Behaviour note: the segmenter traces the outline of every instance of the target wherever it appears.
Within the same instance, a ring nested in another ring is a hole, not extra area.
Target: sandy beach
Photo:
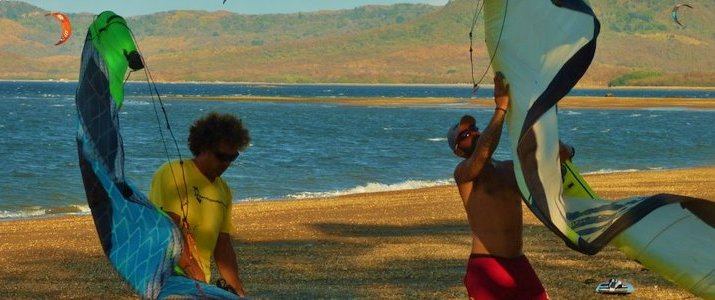
[[[362,194],[320,199],[260,201],[234,205],[233,217],[237,230],[234,242],[247,292],[253,299],[340,298],[387,299],[466,299],[466,294],[461,282],[470,246],[470,237],[459,198],[454,185],[414,190]],[[113,270],[103,254],[90,216],[67,217],[0,222],[0,297],[15,299],[65,298],[128,299],[137,298]],[[615,277],[633,284],[637,291],[628,298],[647,299],[691,299],[695,297],[623,255],[610,245],[594,257],[572,251],[525,209],[525,250],[552,299],[603,299],[593,291],[597,283]],[[713,200],[715,196],[715,167],[675,170],[590,175],[586,177],[598,194],[607,199],[664,192],[682,194]]]
[[[481,98],[408,98],[372,98],[368,97],[360,98],[329,98],[314,97],[310,98],[292,97],[235,96],[215,97],[192,97],[170,97],[166,99],[184,99],[218,101],[261,101],[284,102],[325,103],[348,105],[365,106],[404,107],[406,106],[427,107],[443,106],[471,108],[473,107],[490,108],[494,106],[493,99]],[[638,109],[642,108],[681,109],[715,109],[715,99],[709,98],[648,98],[626,97],[594,97],[568,96],[559,101],[558,107],[562,109]]]

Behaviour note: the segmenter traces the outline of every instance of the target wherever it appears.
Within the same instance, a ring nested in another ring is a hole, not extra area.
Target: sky
[[[226,0],[225,5],[222,0],[20,0],[47,10],[74,13],[86,12],[96,14],[106,10],[111,10],[122,16],[133,16],[150,14],[162,11],[179,10],[198,10],[213,11],[224,10],[242,14],[294,13],[326,10],[349,9],[366,5],[388,5],[400,3],[421,3],[435,5],[445,5],[449,0]]]

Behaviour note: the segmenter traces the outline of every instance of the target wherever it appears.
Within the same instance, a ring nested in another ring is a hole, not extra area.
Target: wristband
[[[500,110],[504,112],[505,113],[507,113],[507,110],[504,108],[500,107],[496,107],[495,110]]]

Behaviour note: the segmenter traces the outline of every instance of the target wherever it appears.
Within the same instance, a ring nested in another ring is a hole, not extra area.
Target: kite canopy
[[[70,38],[72,33],[72,29],[71,24],[69,18],[66,14],[59,12],[53,12],[45,14],[47,16],[51,16],[58,20],[59,24],[61,27],[61,32],[60,39],[55,44],[56,46],[64,43]]]
[[[570,247],[585,254],[595,254],[610,242],[631,257],[695,294],[707,298],[715,298],[715,257],[705,253],[715,249],[715,204],[702,199],[666,194],[613,201],[598,199],[576,172],[563,169],[558,156],[559,145],[557,112],[556,105],[575,85],[586,72],[594,56],[600,24],[591,8],[583,0],[486,0],[484,21],[487,47],[492,58],[494,71],[503,73],[510,86],[511,101],[506,123],[511,143],[516,178],[525,203],[538,218]],[[580,191],[565,193],[562,185],[565,173],[571,173],[580,185]]]
[[[144,67],[126,23],[123,18],[111,12],[102,12],[90,26],[82,54],[79,81],[76,96],[76,104],[79,123],[77,137],[79,163],[88,202],[103,250],[116,270],[142,298],[180,298],[235,299],[237,296],[212,285],[192,280],[174,273],[174,267],[182,250],[181,232],[170,218],[154,206],[143,193],[125,177],[123,143],[119,127],[119,112],[123,98],[123,79],[128,67],[136,70]]]

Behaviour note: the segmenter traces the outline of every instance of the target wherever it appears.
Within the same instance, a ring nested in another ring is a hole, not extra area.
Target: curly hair
[[[211,112],[203,117],[194,121],[189,131],[188,144],[190,150],[194,156],[198,156],[202,151],[213,150],[217,148],[221,142],[231,145],[237,145],[240,150],[246,149],[250,141],[249,131],[243,127],[242,120],[230,114],[223,114],[215,112]]]

